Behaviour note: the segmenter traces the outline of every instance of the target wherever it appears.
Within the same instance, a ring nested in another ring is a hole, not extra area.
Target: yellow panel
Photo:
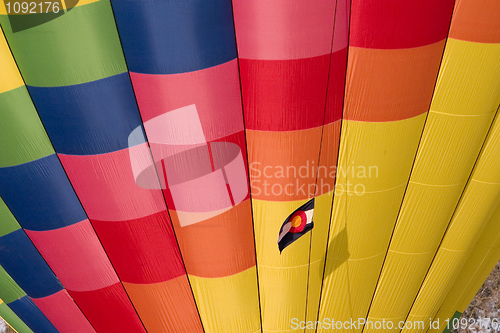
[[[479,284],[478,282],[477,289],[475,283],[476,277],[481,276],[482,267],[489,261],[485,258],[490,258],[494,251],[490,248],[477,244],[469,257],[460,274],[450,290],[433,321],[439,321],[439,328],[432,328],[427,332],[442,333],[446,326],[446,320],[450,320],[456,311],[464,312],[459,310],[459,306],[460,300],[465,298],[468,299],[467,304],[468,305],[488,275],[487,273]],[[498,252],[497,261],[490,267],[493,268],[500,257],[500,252]]]
[[[447,42],[433,100],[431,106],[431,110],[459,115],[478,115],[491,112],[497,108],[500,101],[500,44],[478,43],[457,40],[449,38]]]
[[[398,322],[405,319],[409,311],[409,308],[414,299],[415,295],[406,291],[408,290],[418,290],[421,284],[421,280],[412,278],[414,276],[425,276],[428,267],[425,263],[432,260],[433,254],[431,253],[411,255],[393,252],[389,252],[387,256],[382,274],[380,278],[368,318],[373,321],[383,319]],[[374,332],[378,330],[369,330],[365,329],[364,332]],[[385,269],[389,267],[392,269]]]
[[[205,332],[210,333],[222,333],[247,332],[251,333],[260,331],[260,319],[258,293],[256,282],[256,268],[254,267],[242,272],[231,276],[220,278],[202,278],[194,276],[188,276],[194,293],[204,328]]]
[[[329,258],[330,265],[335,268],[330,274],[326,275],[323,290],[322,303],[319,320],[320,322],[325,320],[325,318],[337,320],[341,320],[344,318],[353,318],[352,311],[351,312],[352,304],[350,294],[349,284],[348,263],[344,260],[330,260]],[[329,329],[318,329],[316,332],[321,333],[332,332]],[[335,318],[330,315],[331,313],[335,313]],[[336,332],[343,332],[346,331],[341,329]]]
[[[308,200],[286,202],[263,201],[254,199],[252,203],[256,242],[257,262],[259,266],[284,268],[308,265],[309,255],[310,234],[305,235],[289,246],[280,254],[277,242],[279,231],[283,223],[289,214]]]
[[[305,321],[306,311],[306,294],[307,290],[311,301],[308,311],[314,317],[317,310],[326,250],[327,232],[329,224],[333,191],[315,198],[315,211],[313,219],[315,226],[311,233],[305,235],[288,247],[280,254],[277,243],[278,232],[287,216],[307,200],[288,202],[264,201],[254,199],[252,203],[254,215],[258,269],[264,332],[271,330],[292,330],[291,321],[294,317],[301,321]],[[311,250],[311,258],[309,258],[310,240],[312,236],[314,240]],[[310,272],[308,270],[309,259],[311,261]],[[308,288],[308,273],[310,284]]]
[[[321,293],[322,281],[324,269],[324,263],[326,254],[328,230],[332,206],[333,191],[317,197],[315,203],[314,221],[315,225],[312,233],[311,254],[311,262],[308,286],[307,312],[306,319],[308,321],[316,321],[318,316],[320,295]]]
[[[367,314],[380,272],[404,193],[425,118],[425,114],[413,118],[395,122],[375,123],[348,121],[343,122],[337,182],[333,208],[327,261],[319,321],[334,319],[340,321],[348,321],[352,318],[364,318]],[[375,166],[378,172],[370,176],[368,172],[370,166]],[[354,187],[357,183],[363,185],[363,193],[357,192]],[[364,178],[359,172],[367,170]]]
[[[407,182],[420,138],[426,115],[422,114],[413,118],[391,122],[362,122],[345,120],[342,124],[342,135],[339,154],[339,165],[337,169],[337,190],[348,191],[358,195],[363,189],[367,192],[374,191],[382,191],[394,188]]]
[[[466,262],[480,235],[500,201],[500,175],[497,171],[500,167],[500,122],[498,116],[491,128],[487,141],[484,146],[473,173],[441,245],[411,310],[408,320],[415,320],[419,318],[434,318],[445,298],[448,294],[459,274],[461,269]],[[410,330],[402,330],[406,333]]]
[[[306,289],[308,270],[308,264],[292,268],[288,267],[273,267],[259,266],[259,282],[260,286],[263,328],[263,332],[272,332],[293,331],[292,325],[294,320],[303,321],[305,317],[306,295]]]
[[[500,259],[500,247],[490,249],[488,256],[483,258],[483,261],[480,266],[478,271],[474,277],[470,282],[466,289],[461,297],[457,306],[457,311],[458,311],[463,313],[477,293],[494,268],[498,263]],[[499,223],[500,219],[496,221]],[[462,273],[466,273],[463,270]]]
[[[490,125],[494,113],[473,117],[453,116],[433,113],[429,115],[416,161],[400,212],[385,264],[370,311],[369,318],[405,318],[408,314],[454,211]]]
[[[477,158],[496,112],[496,108],[487,113],[477,116],[458,116],[436,113],[432,109],[429,113],[411,177],[411,182],[433,185],[454,185],[466,182]]]
[[[489,220],[475,245],[456,276],[456,278],[443,301],[434,320],[439,320],[441,325],[439,329],[433,329],[428,332],[441,333],[445,326],[445,320],[452,317],[455,311],[463,312],[473,298],[480,287],[500,258],[500,206],[497,206],[496,210],[493,215]]]
[[[432,258],[450,219],[465,185],[465,180],[464,183],[452,186],[431,186],[420,184],[410,182],[408,186],[398,219],[389,251],[388,257],[391,252],[403,254],[407,254],[408,258],[413,257],[419,254],[426,255],[430,253]]]
[[[324,263],[324,258],[322,259],[311,263],[310,267],[309,278],[308,292],[306,321],[310,321],[314,322],[318,319],[319,305],[319,301],[321,293]],[[315,332],[314,328],[313,330],[306,330],[311,332]],[[322,252],[325,254],[325,251]]]
[[[0,27],[0,67],[2,72],[0,82],[0,93],[2,93],[14,89],[23,85],[24,83],[20,75],[9,48],[6,41],[3,33]]]
[[[452,317],[456,311],[463,312],[468,306],[486,279],[498,262],[500,258],[500,248],[488,248],[477,244],[459,276],[439,310],[438,314],[434,317],[434,321],[439,321],[440,325],[439,329],[432,329],[427,332],[432,333],[441,333],[446,326],[446,320]]]
[[[397,221],[395,230],[368,317],[373,320],[384,318],[397,321],[406,318],[422,284],[448,225],[478,156],[500,101],[500,45],[474,43],[452,40],[448,40],[445,53],[432,103],[413,168],[410,180]],[[430,307],[436,307],[429,300],[435,290],[430,288],[429,293],[421,301]],[[439,260],[456,260],[456,253],[449,253]],[[421,312],[417,311],[413,314],[412,319],[421,318]],[[472,200],[470,206],[480,208],[477,201]],[[491,205],[491,201],[482,204]],[[485,189],[477,190],[482,193]],[[372,331],[365,329],[366,333]]]

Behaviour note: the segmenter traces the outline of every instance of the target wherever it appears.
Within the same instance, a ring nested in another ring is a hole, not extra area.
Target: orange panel
[[[317,183],[318,187],[318,195],[326,194],[332,190],[335,182],[337,170],[335,166],[337,165],[337,159],[339,147],[341,120],[336,121],[324,126],[323,139],[322,138],[321,151]]]
[[[456,3],[449,35],[450,38],[474,42],[487,43],[500,43],[500,4],[498,0],[487,0],[475,1],[457,0]]]
[[[297,201],[311,198],[314,194],[316,177],[318,170],[318,160],[322,130],[322,126],[304,130],[272,132],[262,131],[246,130],[251,182],[252,199],[256,199],[268,201]],[[338,140],[340,120],[324,126],[324,140],[328,140],[329,144],[325,148],[321,163],[320,174],[318,181],[318,195],[332,191],[335,174],[336,155],[338,150]]]
[[[134,284],[122,282],[125,288],[144,325],[149,333],[184,333],[188,332],[193,333],[202,333],[203,331],[199,317],[193,298],[187,277],[184,275],[177,278],[164,282],[152,284]]]
[[[394,121],[412,118],[428,111],[430,104],[443,52],[445,40],[436,43],[420,47],[404,49],[370,49],[354,47],[349,47],[349,53],[346,91],[348,91],[345,104],[344,118],[350,120],[377,122]]]
[[[255,256],[253,230],[250,200],[248,199],[229,210],[221,214],[201,222],[183,227],[180,226],[176,212],[172,210],[170,212],[183,258],[188,274],[197,276],[210,278],[223,277],[239,273],[255,265]]]

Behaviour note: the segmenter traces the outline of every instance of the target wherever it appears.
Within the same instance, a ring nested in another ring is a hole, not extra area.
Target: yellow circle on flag
[[[292,227],[296,227],[295,228],[300,226],[302,222],[302,220],[300,216],[298,215],[294,217],[291,222]]]

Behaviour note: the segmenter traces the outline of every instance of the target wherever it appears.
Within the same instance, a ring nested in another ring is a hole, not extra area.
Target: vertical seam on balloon
[[[260,327],[260,331],[263,332],[263,328],[262,307],[261,302],[260,283],[258,271],[257,256],[256,244],[255,227],[253,204],[253,197],[250,184],[251,184],[250,173],[249,161],[248,148],[247,131],[245,121],[245,113],[243,100],[243,96],[241,74],[239,59],[238,44],[236,35],[236,31],[234,13],[234,9],[233,0],[231,0],[231,8],[233,15],[233,26],[235,42],[236,52],[236,58],[237,62],[238,72],[240,91],[240,99],[245,141],[246,166],[247,168],[247,179],[248,187],[250,198],[250,206],[252,222],[252,229],[254,244],[254,253],[256,273],[256,279],[258,296],[259,307]]]
[[[74,189],[73,185],[70,181],[65,169],[64,168],[56,151],[51,139],[50,138],[39,114],[35,104],[27,87],[22,73],[19,68],[19,66],[10,46],[9,42],[2,28],[2,33],[4,34],[6,43],[12,56],[25,87],[29,97],[37,114],[39,120],[51,145],[55,155],[57,158],[67,178],[68,183],[70,184],[79,202],[81,207],[88,219],[88,216],[79,198]],[[87,321],[92,328],[97,332],[96,328],[94,326],[90,321],[77,303],[69,293],[62,282],[59,279],[55,273],[37,248],[26,233],[24,227],[23,229],[16,217],[16,220],[27,237],[33,245],[33,246],[39,254],[60,284],[65,291],[80,311],[82,315]],[[92,225],[95,234],[101,245],[101,246],[113,268],[117,277],[118,275],[107,254],[95,230]],[[55,328],[55,325],[47,318],[47,319]],[[6,203],[7,208],[10,210]],[[45,314],[40,310],[41,313]],[[29,295],[27,296],[31,299]],[[14,214],[13,215],[15,218]],[[37,307],[38,309],[38,304]]]
[[[317,161],[317,169],[315,179],[315,188],[314,197],[315,199],[319,191],[317,183],[320,167],[322,149],[326,115],[328,103],[328,99],[329,95],[328,90],[329,87],[332,62],[332,58],[333,46],[335,34],[335,27],[337,15],[337,10],[338,2],[342,0],[336,0],[333,16],[332,33],[330,49],[328,72],[327,73],[325,101],[323,114],[323,118],[319,146],[319,151]],[[305,310],[304,319],[307,323],[308,304],[309,298],[310,272],[311,259],[312,245],[312,236],[314,229],[310,231],[309,244],[308,264],[307,277],[306,295],[305,304]],[[335,191],[333,191],[332,202],[335,196]],[[321,296],[318,305],[318,314],[319,312],[319,307],[321,300]],[[326,244],[326,248],[328,248],[328,240]],[[307,328],[304,328],[304,332],[306,332]],[[321,287],[320,292],[321,294]]]
[[[433,92],[433,95],[430,100],[428,110],[426,113],[426,115],[422,129],[421,134],[410,172],[408,176],[408,180],[406,185],[398,212],[396,219],[387,248],[382,265],[380,270],[375,289],[373,293],[371,301],[367,311],[365,319],[369,318],[370,311],[377,292],[384,267],[386,262],[390,247],[397,225],[406,194],[408,188],[415,163],[423,136],[433,98],[436,90],[437,82],[443,61],[449,34],[453,18],[454,11],[452,11],[448,28],[448,32],[446,36],[445,43],[443,47],[439,69],[436,75]],[[360,333],[364,333],[364,326]],[[397,331],[401,333],[401,330]],[[454,2],[455,5],[456,0]]]
[[[336,163],[338,167],[340,156],[340,151],[344,116],[346,91],[347,85],[347,66],[349,54],[350,29],[351,21],[351,14],[352,0],[350,0],[347,10],[349,14],[348,15],[348,28],[346,32],[347,34],[347,46],[345,62],[344,85],[344,93],[342,99],[342,114],[340,120],[340,126],[338,140],[337,155],[337,159]],[[328,228],[324,262],[323,267],[323,271],[321,280],[320,293],[318,304],[318,310],[316,318],[316,322],[319,320],[322,306],[323,291],[325,275],[326,266],[328,258],[328,253],[330,237],[330,233],[332,224],[333,206],[335,198],[335,185],[334,186],[333,191],[333,195],[330,207],[330,213],[328,223]],[[332,49],[333,45],[334,32],[332,35]],[[343,0],[337,0],[336,5],[337,9],[338,2]],[[336,175],[334,185],[338,179]],[[335,29],[335,18],[334,20],[334,31]],[[315,333],[318,329],[316,326]],[[327,98],[328,96],[328,90],[327,92]]]
[[[137,111],[142,122],[141,127],[147,143],[149,153],[151,158],[153,162],[154,168],[159,184],[161,184],[161,180],[156,166],[154,163],[154,157],[151,150],[149,145],[149,141],[144,126],[143,127],[144,122],[137,99],[134,85],[133,85],[125,53],[123,47],[113,8],[112,1],[110,0],[110,4],[117,33],[125,63],[126,68],[136,103]],[[172,232],[176,241],[177,247],[181,261],[183,265],[185,275],[189,285],[191,291],[191,295],[198,314],[199,321],[203,331],[205,331],[198,306],[188,274],[177,236],[172,221],[169,208],[163,190],[162,195],[170,222],[172,228]],[[144,324],[143,324],[147,332],[148,331]],[[140,317],[138,313],[139,319]]]
[[[465,193],[469,185],[472,180],[473,174],[476,167],[481,158],[486,144],[491,134],[491,132],[496,120],[500,120],[499,114],[500,106],[497,109],[496,114],[494,118],[491,123],[484,141],[483,142],[479,153],[466,183],[464,187],[450,219],[441,239],[438,247],[434,254],[432,261],[426,274],[420,285],[418,292],[413,301],[412,305],[408,314],[405,321],[411,313],[411,311],[426,280],[429,275],[429,269],[431,268],[438,253],[441,248],[444,239],[451,225],[464,196]]]

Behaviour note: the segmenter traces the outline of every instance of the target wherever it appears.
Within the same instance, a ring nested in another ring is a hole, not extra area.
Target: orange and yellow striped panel
[[[488,12],[495,6],[490,2],[478,3],[468,0],[462,0],[456,3],[448,39],[427,120],[404,199],[368,318],[372,320],[390,320],[397,322],[406,320],[409,313],[459,201],[493,120],[500,101],[500,44],[491,42],[498,29],[498,20],[478,23],[489,16],[479,19],[479,11]],[[482,29],[486,27],[497,26],[488,38],[482,32],[472,33],[476,29]],[[472,183],[466,195],[471,195],[473,201],[479,190]],[[437,260],[445,260],[438,266],[451,264],[454,255],[445,259],[438,255]],[[438,290],[425,284],[429,293],[437,297]],[[415,314],[419,319],[421,314],[419,302],[415,307]],[[439,304],[432,304],[426,295],[426,306],[434,308]],[[468,16],[468,9],[472,6],[476,15]],[[450,233],[448,241],[456,240],[457,235]],[[473,202],[463,204],[475,206]],[[447,242],[449,249],[454,247]],[[411,315],[408,320],[417,318]]]
[[[341,322],[365,318],[368,312],[404,193],[423,128],[438,72],[452,11],[453,1],[440,1],[438,5],[411,1],[352,1],[346,90],[339,156],[338,176],[332,213],[325,276],[319,322],[325,322],[332,319]],[[353,328],[343,327],[342,331],[360,331],[361,327]],[[327,332],[328,328],[324,327],[317,332]]]

